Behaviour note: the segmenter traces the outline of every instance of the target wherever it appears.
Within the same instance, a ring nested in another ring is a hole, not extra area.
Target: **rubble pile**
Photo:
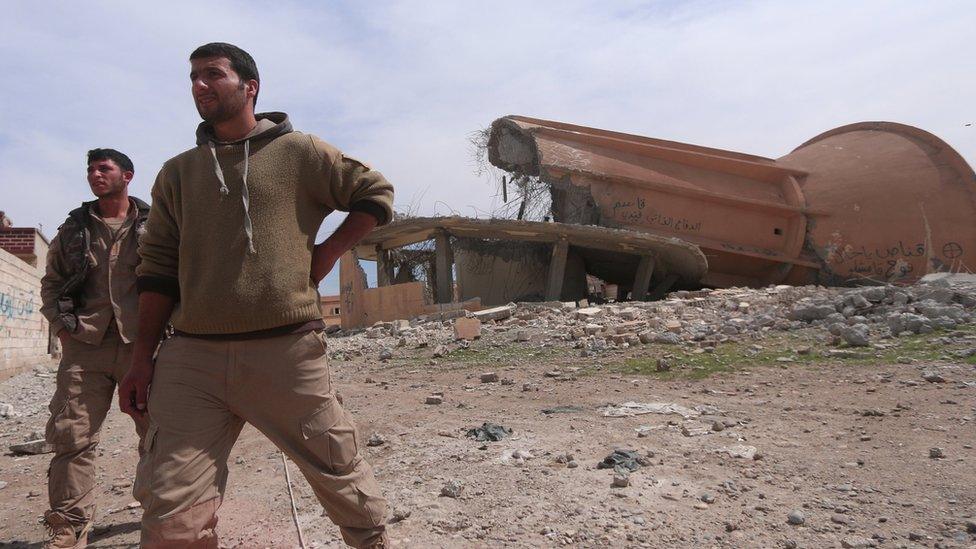
[[[473,313],[458,310],[454,319],[443,314],[376,324],[368,329],[332,338],[332,358],[345,359],[361,356],[385,361],[395,357],[397,349],[431,348],[431,358],[439,358],[454,350],[467,348],[472,340],[481,339],[483,344],[499,346],[517,344],[541,347],[564,346],[578,349],[582,357],[608,350],[653,344],[693,346],[707,351],[725,342],[761,340],[767,332],[806,329],[822,330],[824,343],[862,348],[887,338],[952,329],[973,321],[976,307],[976,276],[938,274],[927,276],[914,286],[874,286],[850,288],[800,287],[780,285],[760,289],[740,288],[674,292],[662,301],[600,304],[551,302],[511,304]]]

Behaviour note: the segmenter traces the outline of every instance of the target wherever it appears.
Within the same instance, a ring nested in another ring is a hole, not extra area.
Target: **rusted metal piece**
[[[976,226],[971,222],[976,211],[976,178],[962,157],[937,137],[913,127],[884,122],[861,123],[838,128],[814,138],[779,160],[734,152],[519,116],[509,116],[494,121],[488,146],[490,163],[518,175],[538,176],[551,186],[554,218],[560,222],[599,225],[677,237],[700,246],[708,260],[709,269],[702,282],[714,286],[823,283],[844,284],[867,278],[878,281],[911,282],[930,271],[967,269],[965,250],[976,251]]]

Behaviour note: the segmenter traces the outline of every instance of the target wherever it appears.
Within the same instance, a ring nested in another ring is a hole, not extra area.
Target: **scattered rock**
[[[14,444],[10,446],[10,451],[15,454],[23,454],[36,455],[40,454],[53,453],[54,451],[53,447],[47,443],[45,439],[41,438],[40,439],[30,440],[24,443],[18,444]]]
[[[386,443],[385,438],[378,433],[373,433],[367,441],[367,446],[374,447],[380,446]]]
[[[441,496],[455,499],[460,497],[463,490],[463,485],[460,481],[452,480],[443,485],[440,491]]]
[[[426,397],[425,404],[432,405],[439,405],[443,403],[443,396],[439,395],[431,395]]]
[[[497,373],[492,372],[481,373],[480,380],[483,383],[495,383],[499,381],[499,377]]]
[[[805,524],[806,518],[804,513],[800,510],[794,510],[789,513],[787,519],[788,523],[792,525],[801,525]]]

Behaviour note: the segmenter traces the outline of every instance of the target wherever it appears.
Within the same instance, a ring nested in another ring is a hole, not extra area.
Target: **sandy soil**
[[[335,381],[366,439],[378,433],[386,442],[364,449],[395,512],[390,534],[397,547],[535,547],[539,546],[690,547],[975,547],[976,507],[976,368],[964,362],[864,365],[813,362],[738,369],[699,380],[630,374],[609,365],[649,352],[649,346],[594,360],[566,351],[537,352],[524,348],[489,356],[486,343],[476,342],[462,357],[429,361],[430,349],[418,349],[384,364],[371,360],[334,361]],[[297,547],[281,460],[275,448],[251,427],[245,429],[231,457],[231,476],[219,526],[223,545],[245,547]],[[129,419],[114,409],[104,427],[99,462],[99,517],[92,547],[129,547],[137,544],[140,509],[131,507],[130,483],[137,459]],[[34,547],[44,538],[39,519],[46,507],[45,472],[50,455],[0,457],[0,546]],[[54,379],[29,372],[0,383],[0,401],[14,404],[18,417],[0,420],[3,449],[43,427]],[[327,520],[295,466],[291,466],[301,523],[309,546],[340,546],[337,529]],[[709,406],[709,416],[687,421],[679,415],[646,415],[622,418],[604,418],[601,406],[629,401],[677,403],[686,407]],[[595,467],[615,447],[638,450],[647,465],[630,474],[629,487],[612,487],[613,471]],[[463,432],[488,420],[513,429],[513,435],[500,442],[476,442]],[[735,445],[755,446],[759,459],[732,458],[726,450]],[[452,480],[462,484],[459,498],[441,496],[441,488]],[[921,371],[935,367],[946,380],[943,384],[923,381]],[[481,383],[480,373],[495,371],[504,383]],[[798,509],[805,517],[803,525],[788,525],[788,514]],[[427,406],[424,398],[442,390],[445,403]],[[532,455],[529,459],[505,459],[518,450]],[[577,407],[548,415],[542,411],[559,406]],[[564,454],[571,454],[578,467],[566,467]],[[944,458],[930,458],[931,448],[941,448]],[[555,366],[563,369],[561,377],[546,377]]]

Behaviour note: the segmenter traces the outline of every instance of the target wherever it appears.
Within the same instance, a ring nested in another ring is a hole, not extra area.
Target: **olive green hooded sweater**
[[[294,131],[284,113],[258,114],[259,124],[249,136],[231,143],[216,142],[209,123],[202,123],[197,132],[197,146],[165,162],[152,189],[152,208],[139,247],[141,261],[137,270],[139,291],[155,291],[178,299],[171,322],[177,330],[192,334],[237,334],[264,330],[321,319],[319,295],[310,275],[312,251],[318,230],[324,218],[334,210],[368,212],[384,224],[392,219],[393,188],[382,175],[314,136]]]

